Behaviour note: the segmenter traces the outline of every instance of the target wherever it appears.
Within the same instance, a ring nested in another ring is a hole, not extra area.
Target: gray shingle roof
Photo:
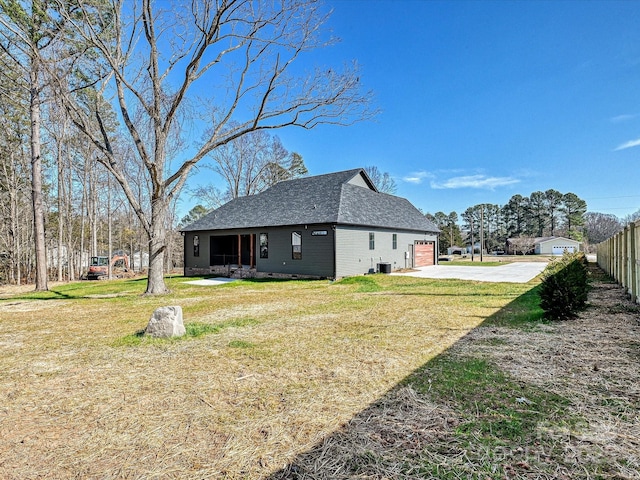
[[[302,178],[281,182],[259,194],[235,199],[231,201],[184,228],[183,231],[221,230],[326,223],[387,228],[431,232],[439,232],[438,228],[430,221],[406,199],[399,197],[377,192],[363,169],[355,169],[346,171]],[[359,175],[374,189],[367,188],[349,183]]]

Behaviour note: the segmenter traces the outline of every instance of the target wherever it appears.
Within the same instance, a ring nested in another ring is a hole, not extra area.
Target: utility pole
[[[481,264],[483,261],[483,257],[484,237],[484,216],[483,214],[484,210],[484,206],[482,203],[480,206],[480,260]]]
[[[474,219],[472,213],[470,216],[470,220],[471,240],[471,260],[473,263],[474,259],[475,248],[474,241],[474,232],[473,223]]]

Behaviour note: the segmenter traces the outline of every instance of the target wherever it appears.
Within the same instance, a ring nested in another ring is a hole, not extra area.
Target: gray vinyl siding
[[[334,244],[334,231],[330,224],[324,225],[305,225],[286,227],[272,227],[242,230],[198,231],[185,232],[185,267],[194,268],[208,268],[210,264],[210,237],[225,236],[240,234],[248,234],[255,235],[256,243],[254,253],[257,272],[276,273],[295,275],[308,275],[332,278],[334,274],[333,252]],[[291,236],[294,231],[302,233],[302,258],[294,260],[292,256]],[[259,242],[261,233],[268,233],[268,258],[260,258],[260,247]],[[193,239],[196,234],[199,238],[200,257],[194,257]],[[312,235],[313,231],[326,231],[327,235]]]
[[[184,263],[185,267],[200,268],[208,268],[209,266],[210,249],[209,244],[209,240],[210,232],[194,231],[190,232],[185,232],[184,237]],[[199,239],[199,257],[194,257],[193,238],[197,235]]]
[[[269,259],[257,258],[257,271],[266,272],[296,275],[310,275],[324,277],[333,277],[333,257],[334,231],[330,225],[302,225],[297,226],[261,229],[258,233],[269,233]],[[292,255],[291,235],[293,231],[302,233],[302,258],[293,260]],[[313,231],[327,231],[327,236],[313,235]]]
[[[370,188],[369,186],[362,175],[358,175],[356,176],[355,176],[348,182],[349,184],[358,186],[369,189]]]
[[[390,263],[393,271],[411,266],[405,256],[409,245],[421,240],[437,241],[437,235],[423,232],[412,232],[361,227],[338,226],[336,230],[336,243],[337,247],[336,258],[336,278],[367,273],[371,270],[377,270],[378,263]],[[375,246],[374,250],[369,250],[369,235],[372,231],[375,235]],[[393,234],[397,234],[397,249],[393,250]]]
[[[185,268],[206,269],[210,266],[210,237],[243,234],[251,234],[256,236],[255,255],[256,268],[258,272],[295,275],[310,275],[329,278],[365,274],[371,270],[376,271],[379,263],[390,263],[392,270],[410,267],[410,261],[405,256],[410,244],[420,240],[437,241],[437,234],[348,226],[333,226],[329,224],[317,225],[261,228],[244,230],[196,231],[185,232]],[[302,237],[302,259],[295,261],[292,257],[291,234],[295,231],[300,232]],[[268,259],[260,258],[259,238],[261,233],[268,233]],[[198,234],[200,255],[194,257],[193,238]],[[375,236],[375,249],[369,250],[369,235],[372,231]],[[313,231],[327,231],[327,236],[313,235]],[[393,234],[397,234],[397,249],[393,249]],[[334,265],[334,247],[336,249]]]

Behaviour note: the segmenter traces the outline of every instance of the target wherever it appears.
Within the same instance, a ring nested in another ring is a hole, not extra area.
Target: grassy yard
[[[0,478],[439,478],[500,478],[523,471],[523,466],[503,459],[506,449],[528,449],[534,440],[547,445],[544,432],[570,431],[586,421],[567,396],[517,378],[498,362],[466,346],[480,331],[485,333],[473,345],[500,351],[523,335],[549,336],[537,305],[536,284],[493,284],[374,275],[338,281],[243,281],[212,287],[188,285],[181,276],[166,280],[173,293],[162,297],[142,297],[145,280],[76,283],[57,286],[45,293],[0,294]],[[156,306],[182,305],[188,334],[179,340],[152,340],[139,336]],[[547,449],[552,465],[559,450]],[[532,463],[522,454],[517,461]]]

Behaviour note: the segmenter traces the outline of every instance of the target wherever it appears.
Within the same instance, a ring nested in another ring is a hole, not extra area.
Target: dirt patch
[[[25,312],[45,310],[51,307],[46,304],[46,302],[35,300],[20,300],[22,301],[17,301],[0,304],[0,312],[12,313],[19,312]],[[69,302],[63,301],[56,301],[56,307],[63,306]]]

